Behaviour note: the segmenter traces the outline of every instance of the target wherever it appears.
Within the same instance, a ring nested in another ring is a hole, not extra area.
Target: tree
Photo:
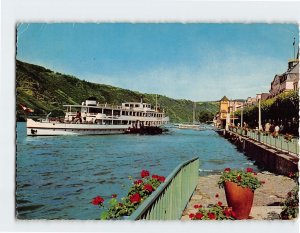
[[[206,123],[208,121],[212,121],[214,116],[213,113],[212,113],[208,111],[201,111],[198,116],[199,122],[204,123]]]

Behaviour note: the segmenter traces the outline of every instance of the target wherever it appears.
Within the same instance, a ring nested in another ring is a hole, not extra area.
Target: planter
[[[239,187],[236,183],[230,182],[226,182],[224,188],[225,188],[225,192],[227,203],[229,207],[232,207],[232,209],[236,214],[236,218],[239,219],[248,219],[251,209],[253,203],[254,193],[250,188],[244,188],[240,186]]]

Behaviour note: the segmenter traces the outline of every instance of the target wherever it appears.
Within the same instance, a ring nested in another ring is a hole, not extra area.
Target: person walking
[[[79,121],[81,123],[82,123],[81,114],[79,111],[77,111],[75,119],[75,123],[77,123]]]
[[[270,126],[271,126],[269,122],[268,121],[265,125],[265,132],[268,133],[270,132]]]
[[[274,129],[273,137],[277,138],[279,134],[279,132],[280,128],[277,124]]]

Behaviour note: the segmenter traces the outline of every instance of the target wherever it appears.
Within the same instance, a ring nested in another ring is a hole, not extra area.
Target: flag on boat
[[[30,108],[27,107],[27,106],[20,104],[19,104],[21,108],[22,108],[24,112],[30,113],[34,112],[34,110]]]

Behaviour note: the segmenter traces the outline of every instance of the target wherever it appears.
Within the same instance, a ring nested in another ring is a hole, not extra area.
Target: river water
[[[131,176],[138,178],[141,170],[145,169],[157,174],[166,176],[181,163],[196,156],[200,158],[200,175],[205,175],[222,171],[225,167],[238,168],[252,167],[256,172],[258,168],[242,153],[237,151],[236,147],[213,131],[209,130],[204,131],[184,130],[172,128],[166,134],[153,136],[129,135],[81,136],[26,137],[26,123],[17,123],[16,185],[17,218],[22,219],[98,219],[101,211],[90,203],[92,198],[99,195],[107,199],[115,192],[120,197],[125,195],[132,181],[127,177]]]

